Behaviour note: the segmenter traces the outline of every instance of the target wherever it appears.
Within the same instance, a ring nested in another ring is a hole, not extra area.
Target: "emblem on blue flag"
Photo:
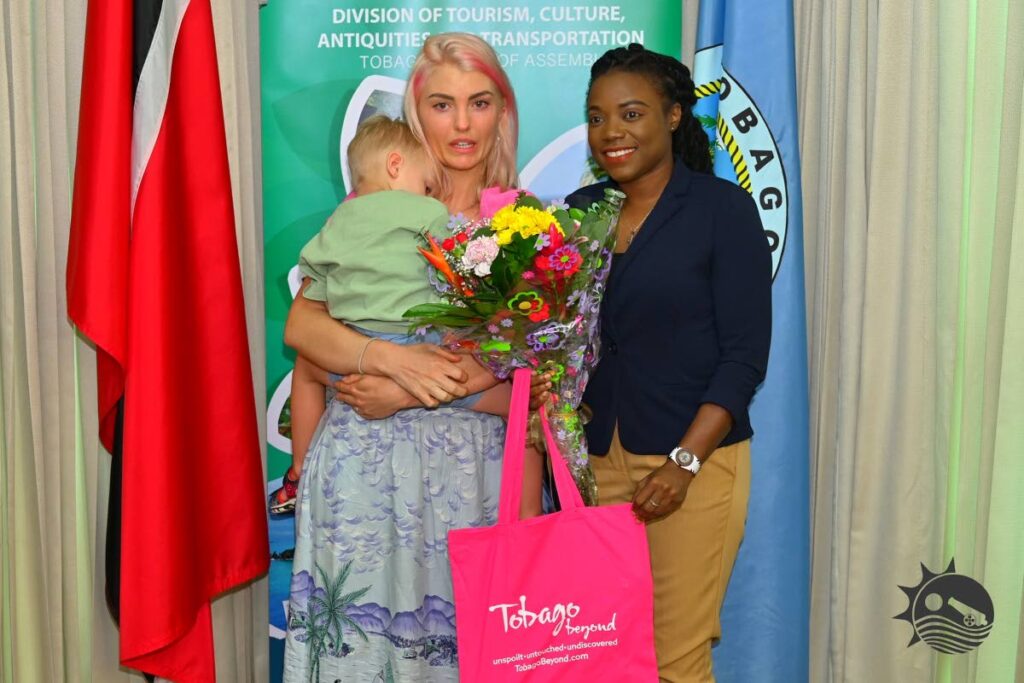
[[[697,101],[693,111],[703,125],[712,144],[715,174],[737,184],[753,196],[758,207],[773,259],[773,278],[778,271],[786,242],[789,200],[785,173],[778,146],[767,121],[746,89],[722,65],[723,46],[719,44],[699,50],[694,59],[694,78]]]

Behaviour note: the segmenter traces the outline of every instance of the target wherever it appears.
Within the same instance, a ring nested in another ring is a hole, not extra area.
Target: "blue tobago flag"
[[[714,650],[714,667],[718,683],[797,683],[808,679],[809,569],[809,431],[801,202],[792,13],[790,0],[701,0],[694,73],[698,102],[694,109],[715,145],[715,173],[744,187],[756,201],[773,255],[773,336],[766,381],[755,396],[751,410],[755,436],[752,443],[752,484],[746,531],[725,600],[722,616],[723,639]]]

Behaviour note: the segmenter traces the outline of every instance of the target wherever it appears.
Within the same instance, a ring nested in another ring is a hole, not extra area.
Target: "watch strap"
[[[676,447],[669,453],[669,459],[680,468],[690,472],[694,475],[698,473],[701,467],[701,462],[695,454],[688,450],[681,447]]]

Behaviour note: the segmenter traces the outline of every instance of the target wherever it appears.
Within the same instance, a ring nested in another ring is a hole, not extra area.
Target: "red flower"
[[[577,272],[582,264],[582,258],[577,247],[572,244],[566,244],[563,236],[553,224],[548,230],[548,243],[535,258],[533,263],[534,267],[546,281],[569,278]]]
[[[539,269],[560,278],[568,278],[576,273],[582,263],[582,258],[577,248],[573,245],[564,245],[555,249],[545,249],[535,260],[535,266]]]
[[[455,241],[451,238],[446,238],[442,243],[442,248],[446,251],[452,251],[455,247]]]
[[[462,244],[466,243],[469,239],[467,233],[461,232],[456,235],[456,239],[458,243]]]
[[[550,317],[550,310],[549,306],[546,302],[541,308],[529,314],[528,317],[532,322],[542,322],[546,320]]]
[[[549,243],[544,251],[553,250],[557,249],[563,246],[564,242],[564,236],[556,227],[555,222],[548,228]]]

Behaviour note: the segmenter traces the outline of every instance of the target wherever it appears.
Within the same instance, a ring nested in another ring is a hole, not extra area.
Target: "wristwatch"
[[[696,475],[699,471],[701,467],[701,463],[695,454],[681,447],[676,447],[670,453],[668,457],[672,462],[682,469],[689,471],[691,474]]]

